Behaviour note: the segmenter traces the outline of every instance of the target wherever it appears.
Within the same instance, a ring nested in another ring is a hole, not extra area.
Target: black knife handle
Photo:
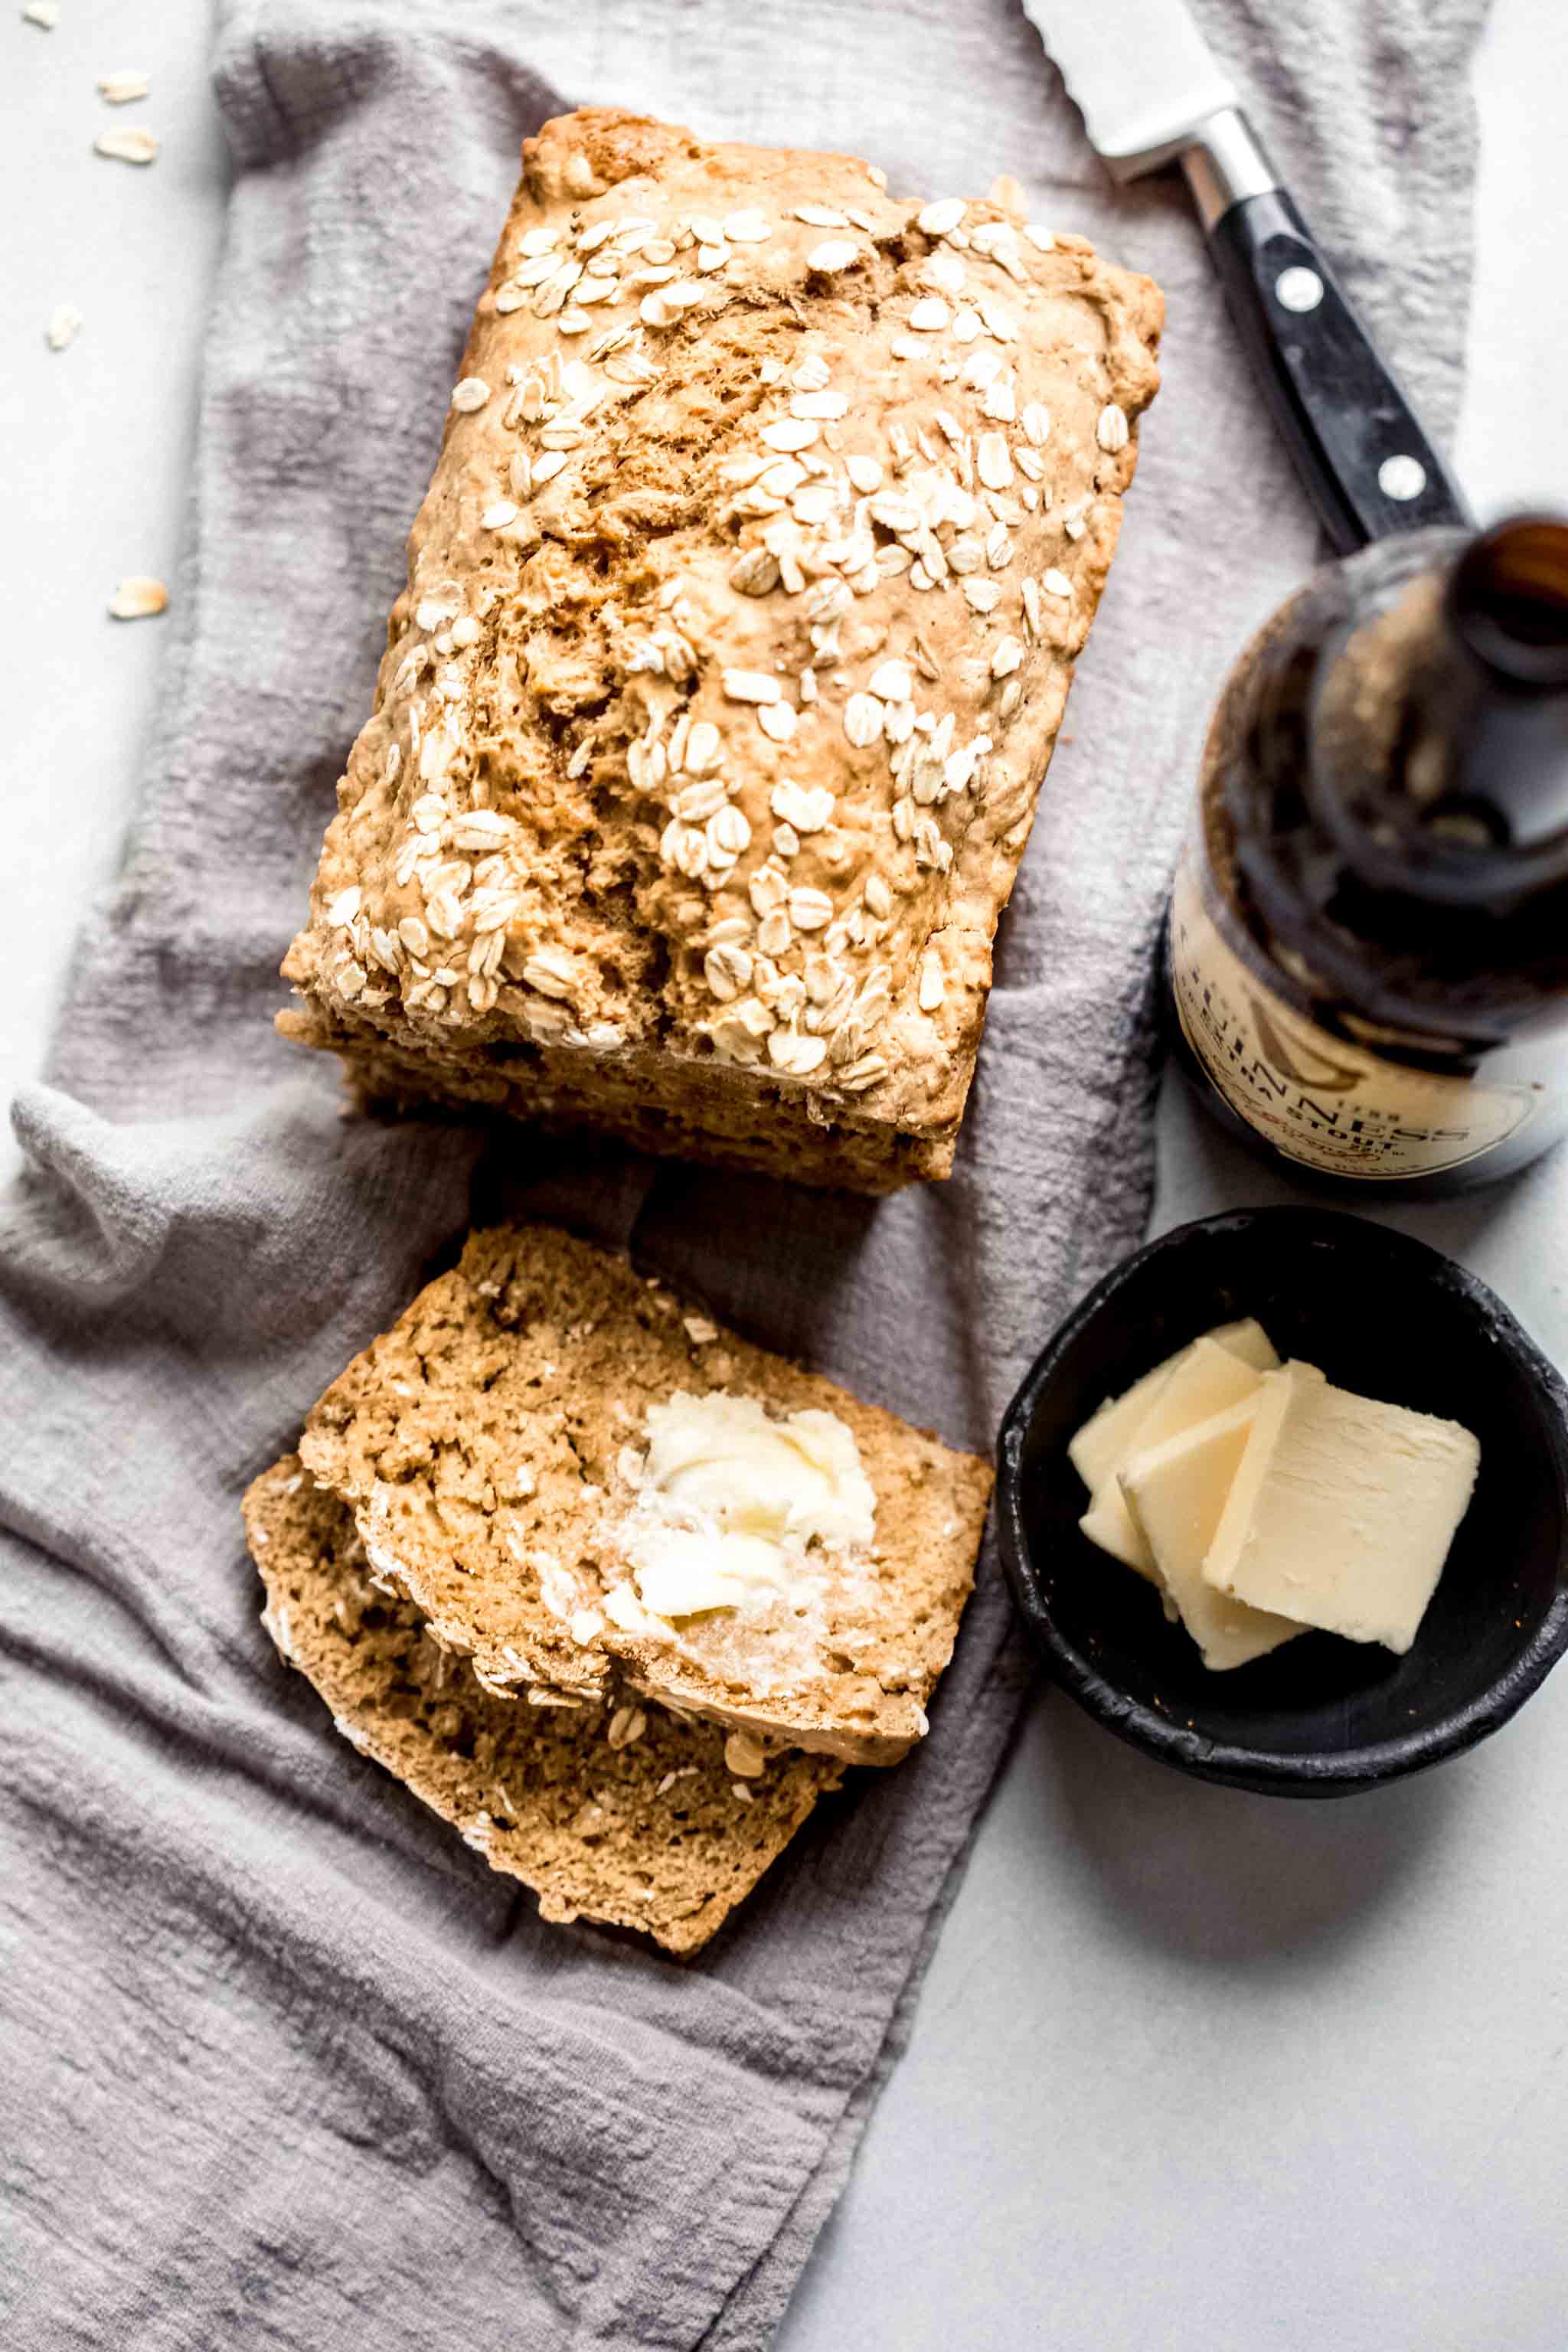
[[[1380,357],[1287,192],[1276,187],[1233,203],[1208,229],[1208,246],[1237,326],[1260,377],[1271,411],[1337,552],[1346,554],[1389,535],[1435,524],[1471,523],[1458,489],[1420,426],[1398,383]]]

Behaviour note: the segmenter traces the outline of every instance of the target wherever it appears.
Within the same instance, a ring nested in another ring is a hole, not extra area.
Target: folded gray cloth
[[[766,2341],[843,2177],[874,2090],[899,2047],[922,1964],[1026,1681],[989,1559],[922,1750],[830,1805],[710,1951],[684,1966],[588,1927],[560,1930],[342,1741],[262,1635],[237,1499],[349,1356],[399,1309],[473,1213],[563,1211],[696,1288],[745,1328],[960,1442],[984,1446],[1028,1357],[1077,1293],[1139,1238],[1150,1192],[1148,961],[1206,703],[1247,629],[1309,566],[1316,534],[1240,361],[1179,187],[1108,188],[1032,33],[1005,0],[752,0],[700,10],[615,0],[584,10],[375,0],[231,0],[221,9],[216,82],[238,169],[205,362],[189,554],[177,596],[163,710],[124,878],[89,927],[49,1076],[16,1109],[30,1167],[5,1218],[0,1265],[4,1614],[0,2316],[15,2347],[352,2348],[755,2347]],[[487,1150],[455,1125],[344,1120],[331,1065],[291,1054],[268,1025],[342,757],[361,715],[461,342],[528,131],[559,90],[666,110],[710,132],[867,151],[909,192],[978,191],[1010,168],[1044,216],[1087,231],[1169,289],[1168,385],[1150,419],[1124,540],[1006,927],[978,1083],[954,1180],[876,1206],[513,1134]],[[1298,14],[1214,0],[1205,12],[1436,429],[1453,426],[1468,278],[1471,129],[1463,74],[1484,0],[1323,0]]]

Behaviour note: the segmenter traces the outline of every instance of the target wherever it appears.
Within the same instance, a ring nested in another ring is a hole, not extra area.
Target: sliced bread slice
[[[390,1332],[372,1343],[310,1412],[300,1452],[315,1476],[352,1507],[374,1568],[405,1591],[449,1646],[468,1653],[490,1687],[532,1684],[590,1698],[618,1675],[658,1700],[854,1761],[892,1763],[926,1730],[925,1703],[951,1653],[984,1526],[992,1467],[719,1327],[622,1259],[546,1226],[521,1226],[472,1234],[458,1267],[425,1289]]]
[[[280,1653],[307,1676],[331,1711],[336,1728],[448,1822],[497,1870],[514,1875],[538,1893],[542,1917],[566,1923],[581,1916],[643,1931],[675,1953],[700,1947],[782,1851],[820,1795],[842,1778],[836,1761],[795,1751],[765,1756],[747,1736],[635,1705],[536,1705],[490,1693],[432,1637],[412,1605],[374,1584],[350,1512],[289,1456],[255,1481],[244,1500],[247,1536],[268,1594],[264,1621]]]

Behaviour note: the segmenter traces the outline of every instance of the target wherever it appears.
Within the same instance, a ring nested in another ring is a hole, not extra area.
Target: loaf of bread
[[[393,611],[374,711],[353,747],[303,929],[284,967],[301,1001],[279,1024],[294,1038],[338,1052],[364,1100],[440,1099],[612,1130],[642,1146],[876,1192],[948,1172],[980,1038],[995,930],[1115,543],[1162,314],[1157,289],[994,201],[893,199],[878,172],[851,158],[711,144],[630,113],[595,110],[554,120],[533,140],[454,390],[441,458],[410,538],[408,588]]]
[[[304,1674],[325,1701],[342,1737],[398,1777],[489,1863],[536,1890],[545,1919],[568,1922],[582,1916],[642,1931],[677,1953],[700,1947],[752,1887],[842,1771],[829,1758],[772,1753],[710,1723],[684,1721],[663,1710],[608,1702],[578,1708],[534,1706],[482,1686],[466,1662],[447,1651],[413,1607],[374,1580],[348,1511],[289,1456],[255,1482],[245,1499],[247,1535],[268,1593],[265,1622],[280,1653]]]
[[[870,1764],[894,1763],[927,1728],[926,1704],[949,1655],[970,1589],[993,1479],[989,1461],[956,1451],[819,1377],[733,1336],[616,1256],[543,1225],[472,1234],[457,1268],[426,1286],[395,1326],[358,1357],[309,1414],[300,1453],[314,1478],[349,1507],[375,1574],[410,1599],[446,1647],[471,1657],[483,1685],[504,1696],[522,1688],[597,1706],[617,1688],[789,1745]]]

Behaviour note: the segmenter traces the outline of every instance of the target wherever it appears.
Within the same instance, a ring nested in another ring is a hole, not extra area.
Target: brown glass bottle
[[[1568,1132],[1568,522],[1526,516],[1479,536],[1437,530],[1384,542],[1320,573],[1266,625],[1230,677],[1209,730],[1196,812],[1173,887],[1166,952],[1176,1052],[1204,1097],[1234,1133],[1316,1179],[1355,1190],[1446,1192],[1510,1174]]]

